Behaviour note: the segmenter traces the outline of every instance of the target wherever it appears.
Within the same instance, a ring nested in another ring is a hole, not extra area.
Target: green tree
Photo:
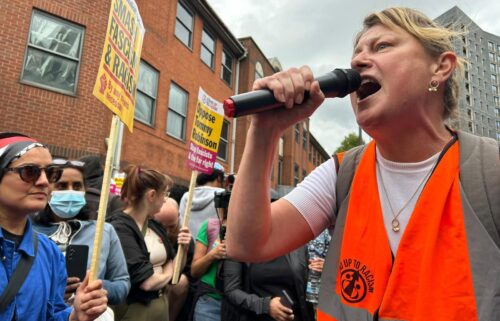
[[[336,153],[347,151],[354,147],[365,144],[365,143],[362,138],[360,140],[360,137],[355,133],[351,133],[344,137],[344,138],[340,146],[335,150],[335,154]]]

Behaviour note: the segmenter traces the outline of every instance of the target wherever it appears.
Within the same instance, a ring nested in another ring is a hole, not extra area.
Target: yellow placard
[[[191,137],[188,152],[188,159],[187,163],[188,167],[196,171],[209,174],[212,173],[217,155],[224,118],[224,110],[222,104],[211,97],[200,87],[199,92],[195,115],[193,122]]]
[[[139,74],[140,59],[144,34],[145,29],[136,4],[133,0],[112,0],[104,46],[93,94],[114,113],[115,113],[128,128],[132,132],[133,126],[136,92]]]
[[[191,141],[204,148],[213,152],[217,153],[224,116],[208,108],[198,101],[191,137]]]

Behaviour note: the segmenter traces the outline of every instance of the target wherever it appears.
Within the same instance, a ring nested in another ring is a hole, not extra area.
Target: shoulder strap
[[[333,155],[336,167],[337,176],[336,185],[336,204],[337,212],[342,203],[346,198],[350,190],[351,185],[356,168],[363,153],[367,145],[362,145],[351,149],[349,151]]]
[[[217,240],[219,232],[220,224],[219,220],[215,218],[210,218],[208,219],[207,230],[207,234],[208,244],[207,248],[209,251],[212,247],[215,241]]]
[[[498,142],[490,138],[477,136],[464,132],[458,131],[458,135],[460,147],[460,181],[469,202],[474,211],[496,244],[500,249],[500,148]]]
[[[34,242],[33,240],[34,250],[34,256],[30,256],[25,254],[22,254],[17,266],[9,281],[7,286],[0,298],[0,311],[4,311],[10,304],[24,282],[32,266],[37,254],[38,244],[38,237],[37,233],[33,230],[33,234]]]

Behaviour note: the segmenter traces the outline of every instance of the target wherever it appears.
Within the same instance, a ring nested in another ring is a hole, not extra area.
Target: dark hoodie
[[[84,169],[83,173],[87,188],[93,188],[101,190],[104,172],[104,171],[101,165],[101,161],[99,156],[88,155],[90,156],[82,156],[79,160],[85,163]]]
[[[145,291],[140,289],[140,285],[154,273],[153,266],[150,262],[149,257],[149,253],[143,235],[133,218],[122,212],[116,212],[106,220],[114,227],[119,238],[124,252],[128,270],[130,276],[131,288],[127,298],[127,303],[130,304],[137,302],[147,304],[152,300],[159,297],[159,291]],[[164,245],[167,255],[167,259],[172,259],[174,256],[174,251],[170,243],[166,232],[160,224],[150,219],[147,226],[154,231],[161,239]]]

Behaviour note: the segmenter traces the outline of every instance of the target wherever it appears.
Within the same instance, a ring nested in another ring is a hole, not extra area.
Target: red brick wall
[[[3,45],[0,54],[0,130],[13,130],[31,135],[50,145],[59,156],[76,157],[90,153],[105,154],[105,138],[109,135],[111,112],[92,95],[107,25],[110,1],[70,0],[10,0],[0,2],[0,40]],[[126,163],[137,163],[150,166],[166,172],[179,182],[187,183],[191,173],[186,166],[187,144],[166,134],[166,122],[169,90],[172,80],[189,93],[186,141],[189,137],[199,87],[202,86],[207,93],[220,101],[233,94],[233,89],[225,84],[220,78],[222,43],[220,39],[216,39],[215,70],[211,70],[200,59],[201,32],[203,25],[202,19],[196,13],[192,51],[174,36],[177,0],[162,1],[137,0],[146,31],[141,58],[160,71],[154,127],[147,126],[136,121],[132,135],[125,129],[122,151],[122,160]],[[34,7],[86,27],[76,96],[70,96],[20,83],[20,79],[32,11]],[[230,163],[229,154],[225,165]]]

